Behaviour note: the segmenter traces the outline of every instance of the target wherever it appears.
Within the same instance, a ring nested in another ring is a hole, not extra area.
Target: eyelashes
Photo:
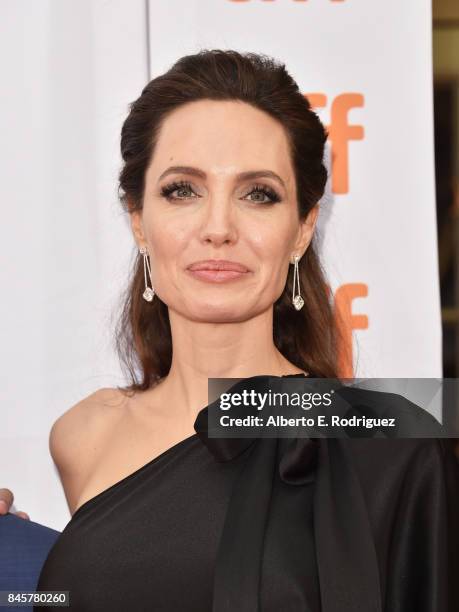
[[[177,201],[191,198],[188,196],[177,197],[172,195],[174,191],[189,192],[195,193],[190,183],[186,181],[174,181],[162,187],[160,191],[160,195],[170,201]],[[261,199],[249,200],[254,203],[259,203],[263,205],[270,205],[281,201],[281,199],[277,192],[267,185],[257,184],[251,185],[251,187],[249,192],[243,197],[249,196],[255,193],[261,194],[269,199],[269,201]]]
[[[178,198],[171,195],[174,191],[179,190],[184,191],[182,190],[194,191],[189,183],[184,181],[174,181],[162,187],[160,193],[161,196],[169,200],[185,199],[183,198]]]

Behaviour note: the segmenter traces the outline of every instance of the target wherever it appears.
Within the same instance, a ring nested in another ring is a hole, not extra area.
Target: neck
[[[208,404],[208,378],[246,378],[261,375],[279,376],[303,372],[284,357],[276,347],[273,340],[273,328],[272,307],[269,310],[245,321],[229,322],[203,322],[186,320],[175,312],[169,311],[172,338],[173,354],[170,371],[160,385],[169,404],[174,406],[177,416],[193,423],[198,412]]]

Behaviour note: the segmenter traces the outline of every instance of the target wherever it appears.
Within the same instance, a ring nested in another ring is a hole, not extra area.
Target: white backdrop
[[[130,102],[137,98],[146,81],[167,69],[179,56],[206,48],[228,48],[265,53],[283,61],[332,133],[326,160],[335,158],[319,219],[318,236],[336,305],[346,314],[354,330],[352,337],[354,373],[358,376],[391,377],[441,377],[441,327],[437,259],[433,146],[431,39],[431,9],[429,0],[303,0],[169,0],[165,2],[142,0],[38,0],[3,0],[0,4],[0,48],[3,57],[2,136],[3,221],[2,228],[2,363],[0,457],[0,486],[12,488],[16,498],[15,509],[25,509],[35,521],[62,530],[70,517],[60,482],[48,451],[48,432],[55,419],[77,401],[98,388],[122,382],[112,343],[112,319],[134,249],[127,221],[116,198],[116,178],[119,167],[119,133]]]
[[[1,244],[2,252],[2,298],[1,303],[2,373],[1,396],[0,487],[7,486],[15,493],[15,508],[28,511],[32,520],[62,530],[70,516],[59,478],[48,450],[48,434],[53,421],[73,404],[97,388],[120,383],[120,372],[111,344],[110,319],[116,305],[117,294],[124,281],[132,252],[132,242],[126,220],[117,201],[116,177],[120,161],[118,136],[130,102],[137,97],[147,80],[146,13],[144,0],[8,0],[0,3],[0,48],[2,60],[1,157],[3,216]]]

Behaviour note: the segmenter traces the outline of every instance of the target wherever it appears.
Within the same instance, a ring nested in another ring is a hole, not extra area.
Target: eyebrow
[[[235,179],[241,180],[256,179],[265,177],[274,179],[282,185],[286,190],[286,186],[283,180],[279,175],[272,171],[262,169],[264,170],[245,171],[237,174]],[[170,174],[175,173],[181,173],[196,176],[203,179],[207,176],[205,172],[197,168],[190,166],[171,166],[164,171],[159,177],[158,181]]]

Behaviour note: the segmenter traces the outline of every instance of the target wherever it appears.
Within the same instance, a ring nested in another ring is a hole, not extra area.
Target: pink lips
[[[208,282],[223,282],[242,277],[248,273],[249,269],[245,266],[237,262],[225,260],[207,260],[195,262],[186,268],[195,277]]]

